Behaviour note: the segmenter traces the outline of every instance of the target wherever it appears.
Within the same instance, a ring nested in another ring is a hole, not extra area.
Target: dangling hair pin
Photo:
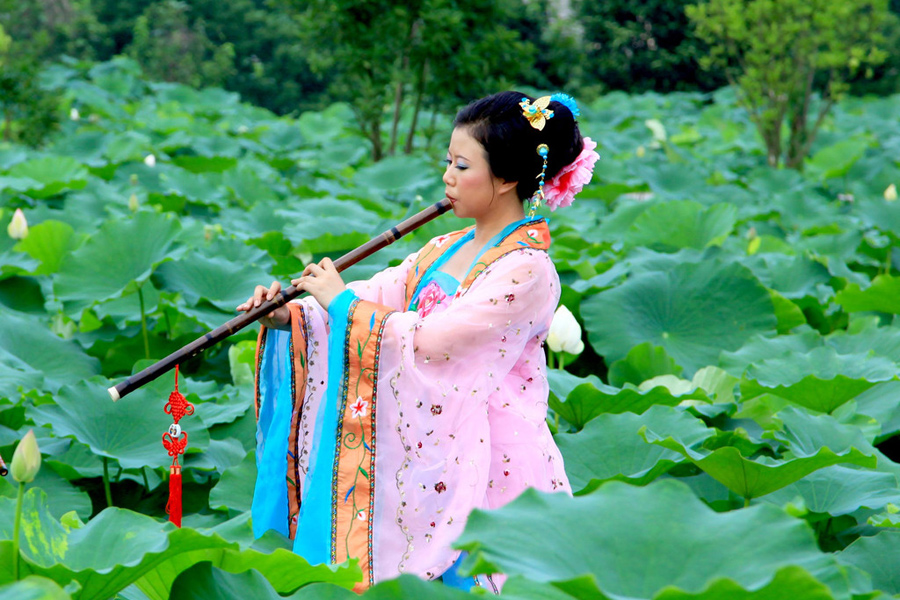
[[[538,130],[543,130],[547,120],[551,119],[555,112],[547,108],[551,100],[551,96],[544,96],[535,100],[533,104],[524,96],[519,104],[523,111],[523,115],[527,118],[532,127]]]
[[[544,189],[549,149],[548,145],[543,143],[537,146],[537,153],[543,160],[542,170],[537,177],[539,180],[539,185],[538,189],[531,198],[530,206],[529,217],[533,217],[536,211],[542,204],[545,198]]]

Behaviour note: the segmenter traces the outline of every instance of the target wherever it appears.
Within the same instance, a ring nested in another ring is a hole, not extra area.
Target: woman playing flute
[[[567,205],[590,177],[597,156],[594,143],[579,134],[575,101],[564,94],[534,99],[518,92],[504,92],[477,101],[462,109],[455,118],[443,179],[455,216],[475,219],[474,227],[433,238],[423,249],[366,281],[345,284],[329,259],[309,265],[293,283],[313,297],[281,307],[262,320],[257,354],[258,476],[251,513],[257,536],[273,528],[294,539],[294,550],[313,563],[335,563],[358,557],[364,578],[359,589],[403,573],[454,582],[459,552],[451,548],[472,509],[501,507],[528,487],[571,492],[562,461],[546,423],[548,388],[543,344],[560,297],[560,283],[548,253],[550,237],[546,220],[525,213],[543,202],[554,208]],[[259,287],[238,310],[248,311],[281,290],[278,282]]]

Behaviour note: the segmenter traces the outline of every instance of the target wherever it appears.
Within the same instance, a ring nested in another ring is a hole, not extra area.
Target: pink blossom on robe
[[[418,314],[424,317],[436,311],[444,310],[448,305],[443,302],[447,299],[447,295],[437,282],[431,280],[421,291],[419,295],[417,310]]]

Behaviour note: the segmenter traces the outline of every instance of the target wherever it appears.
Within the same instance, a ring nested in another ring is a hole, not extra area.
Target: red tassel
[[[182,513],[182,481],[181,468],[178,464],[173,464],[170,469],[169,490],[169,499],[166,509],[170,517],[170,521],[179,528],[181,527]]]

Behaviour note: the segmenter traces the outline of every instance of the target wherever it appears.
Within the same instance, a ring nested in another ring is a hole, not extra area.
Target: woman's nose
[[[442,180],[446,185],[450,185],[452,180],[451,174],[450,167],[447,167],[443,175]]]

